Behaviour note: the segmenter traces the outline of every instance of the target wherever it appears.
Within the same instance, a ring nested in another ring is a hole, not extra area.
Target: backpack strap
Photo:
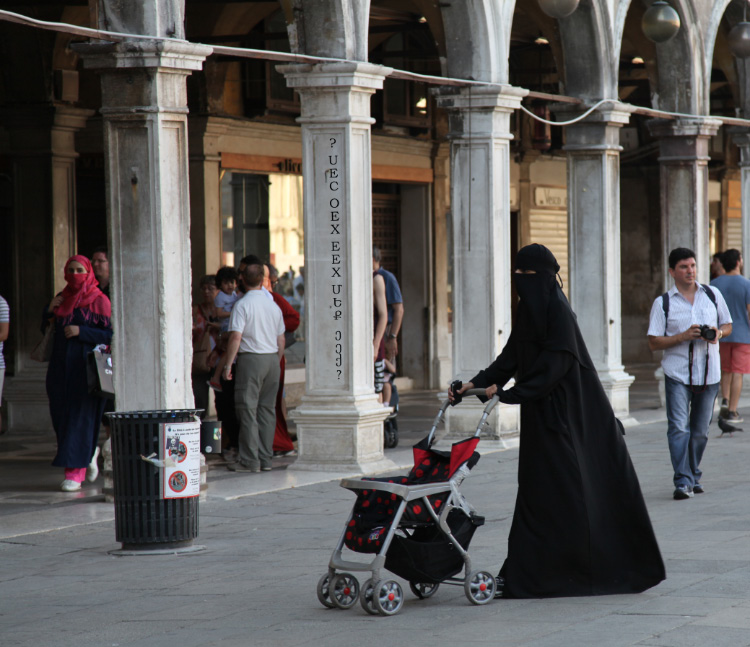
[[[718,314],[718,306],[715,293],[713,291],[708,285],[699,284],[703,289],[706,293],[709,298],[716,308]]]
[[[665,329],[664,336],[667,336],[667,324],[669,309],[669,295],[666,291],[662,296],[662,305],[665,315]],[[699,284],[713,304],[717,310],[718,315],[718,306],[716,296],[712,289],[708,286],[703,284]],[[718,323],[718,316],[717,318],[717,325]]]

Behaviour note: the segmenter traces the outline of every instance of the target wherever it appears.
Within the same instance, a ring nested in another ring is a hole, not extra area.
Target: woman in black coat
[[[486,388],[487,398],[497,394],[501,402],[522,405],[517,499],[508,544],[508,554],[498,577],[500,596],[523,598],[594,595],[641,592],[665,579],[665,568],[618,420],[602,387],[569,304],[555,277],[560,268],[551,252],[542,245],[529,245],[518,252],[514,277],[520,301],[512,333],[500,356],[456,393],[473,388]],[[515,386],[503,391],[502,387],[515,375]]]

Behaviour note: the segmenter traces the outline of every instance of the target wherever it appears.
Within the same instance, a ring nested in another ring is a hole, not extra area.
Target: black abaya
[[[641,491],[618,422],[583,343],[574,315],[562,292],[556,289],[548,306],[547,318],[568,340],[558,343],[561,336],[554,332],[539,341],[529,324],[530,313],[521,307],[517,324],[503,352],[494,363],[471,380],[477,389],[497,384],[499,389],[515,374],[516,385],[497,394],[502,402],[521,405],[521,433],[516,506],[509,537],[507,558],[500,573],[505,579],[504,596],[523,598],[593,595],[640,592],[665,579],[665,570]]]

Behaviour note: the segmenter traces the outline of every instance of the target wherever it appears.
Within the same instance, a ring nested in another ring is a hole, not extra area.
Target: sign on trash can
[[[160,424],[160,459],[163,463],[161,483],[161,498],[166,499],[194,497],[200,495],[200,459],[201,427],[200,420],[190,422],[164,423]]]

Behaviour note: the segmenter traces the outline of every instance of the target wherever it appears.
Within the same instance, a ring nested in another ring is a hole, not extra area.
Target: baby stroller
[[[318,599],[325,607],[349,609],[359,600],[365,612],[374,615],[393,615],[399,612],[404,602],[403,590],[399,582],[381,574],[384,569],[408,581],[412,592],[421,600],[436,594],[440,584],[463,585],[467,597],[473,604],[484,605],[495,597],[495,578],[490,572],[472,569],[468,548],[476,528],[484,524],[484,517],[478,515],[458,489],[479,458],[476,448],[484,423],[498,400],[496,396],[487,403],[473,437],[453,444],[450,453],[432,449],[436,429],[450,403],[444,401],[427,437],[414,446],[414,466],[406,477],[342,479],[340,485],[357,493],[357,498],[328,566],[328,572],[321,577],[317,586]],[[370,563],[346,561],[341,555],[345,546],[353,552],[375,554]],[[351,571],[369,571],[371,575],[361,586]],[[484,389],[473,389],[464,395],[484,395]]]

